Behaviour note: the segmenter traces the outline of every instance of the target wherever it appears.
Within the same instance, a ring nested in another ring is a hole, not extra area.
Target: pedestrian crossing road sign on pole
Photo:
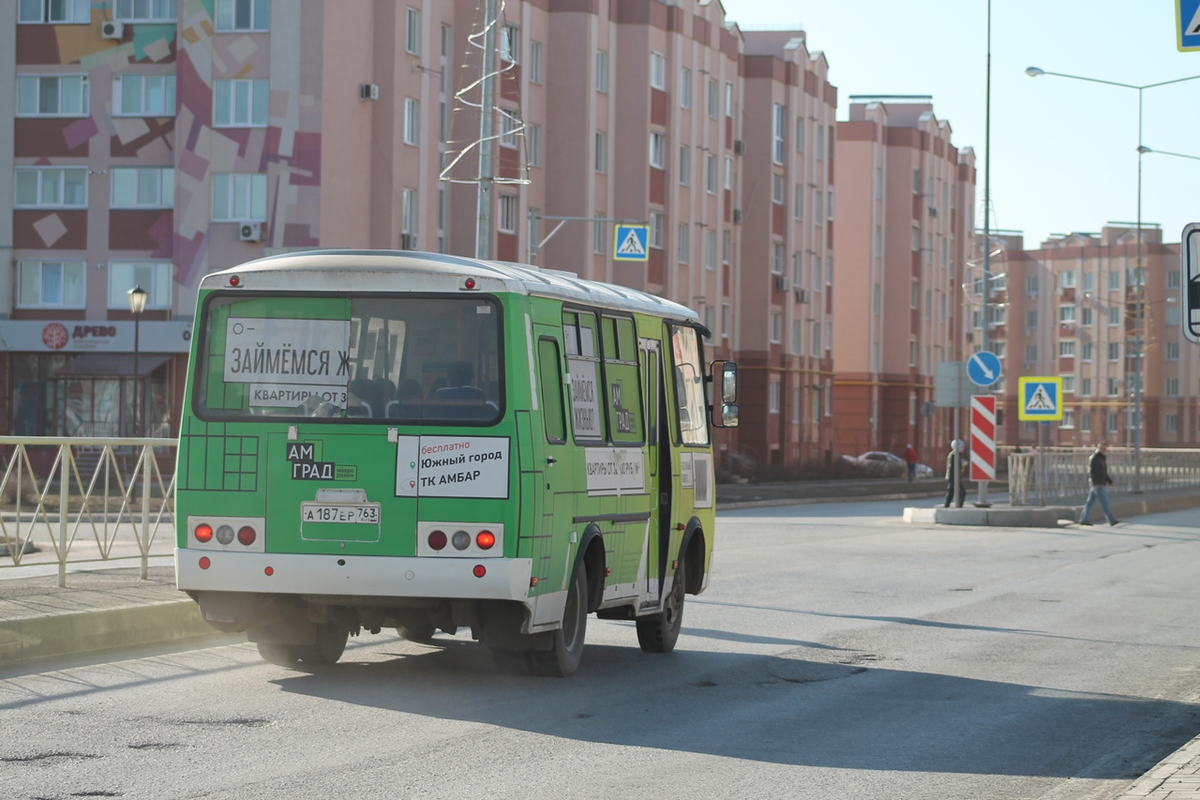
[[[648,260],[648,250],[649,226],[645,225],[618,224],[615,228],[614,251],[614,261],[637,261],[644,262]]]
[[[1177,49],[1184,52],[1200,50],[1200,0],[1176,0],[1177,32]]]
[[[1059,420],[1063,419],[1062,398],[1062,378],[1058,376],[1048,376],[1044,377],[1020,377],[1018,397],[1020,402],[1018,418],[1023,421],[1034,420]]]

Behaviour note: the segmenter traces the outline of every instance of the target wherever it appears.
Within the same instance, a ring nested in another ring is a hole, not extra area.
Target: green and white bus
[[[372,251],[310,251],[259,259],[202,279],[179,439],[176,498],[178,587],[197,601],[207,622],[224,631],[245,631],[267,661],[333,663],[342,655],[348,636],[391,628],[416,641],[468,627],[505,669],[560,675],[574,673],[582,655],[587,615],[635,621],[639,645],[649,652],[669,652],[678,638],[685,593],[698,594],[707,586],[714,538],[714,467],[711,426],[736,426],[736,366],[728,361],[704,362],[704,330],[692,310],[649,294],[536,267],[427,253]]]

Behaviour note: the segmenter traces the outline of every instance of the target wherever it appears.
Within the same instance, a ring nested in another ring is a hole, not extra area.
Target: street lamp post
[[[1134,415],[1133,422],[1134,464],[1132,492],[1141,492],[1141,403],[1143,300],[1145,283],[1142,262],[1142,156],[1151,150],[1142,144],[1143,120],[1143,93],[1147,89],[1199,79],[1198,75],[1141,85],[1137,85],[1048,71],[1032,66],[1024,70],[1031,78],[1045,75],[1066,78],[1136,90],[1138,94],[1138,144],[1137,211],[1135,265],[1134,274],[1136,282],[1135,290],[1134,361]]]
[[[139,337],[140,317],[145,308],[148,294],[140,285],[135,285],[128,293],[130,308],[135,324],[135,331],[133,368],[134,376],[133,389],[134,411],[133,430],[134,436],[141,436],[139,405],[139,384],[140,380],[139,367],[139,352],[140,346]]]

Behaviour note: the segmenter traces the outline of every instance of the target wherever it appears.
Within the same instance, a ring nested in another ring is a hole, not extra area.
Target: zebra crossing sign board
[[[614,252],[614,261],[637,261],[644,262],[648,261],[649,225],[636,225],[620,224],[615,227]]]
[[[1062,393],[1062,378],[1058,376],[1048,376],[1044,377],[1020,377],[1018,396],[1020,403],[1018,410],[1018,418],[1023,421],[1032,420],[1060,420],[1064,417],[1061,403]]]

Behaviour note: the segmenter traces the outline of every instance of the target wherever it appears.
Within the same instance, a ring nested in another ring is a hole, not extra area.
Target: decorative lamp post
[[[140,285],[135,285],[128,293],[130,308],[135,324],[134,356],[133,363],[134,380],[133,389],[134,410],[133,435],[140,437],[141,433],[139,407],[139,384],[140,380],[139,367],[139,337],[140,317],[145,308],[148,294]]]
[[[1143,307],[1145,288],[1142,259],[1142,155],[1152,151],[1142,144],[1143,112],[1143,90],[1182,82],[1200,79],[1200,75],[1191,76],[1143,85],[1135,85],[1068,74],[1047,71],[1030,65],[1024,72],[1034,78],[1045,75],[1072,79],[1136,90],[1138,94],[1138,154],[1136,251],[1134,272],[1135,288],[1135,310],[1133,348],[1134,384],[1133,388],[1134,400],[1133,424],[1134,466],[1132,492],[1141,493],[1141,394],[1142,367]]]

